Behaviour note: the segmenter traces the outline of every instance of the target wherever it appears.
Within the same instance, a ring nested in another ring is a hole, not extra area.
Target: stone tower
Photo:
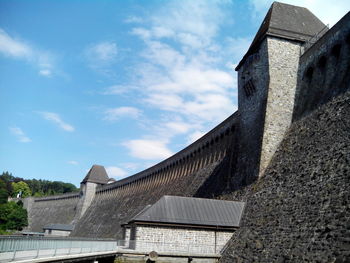
[[[248,184],[263,174],[283,136],[285,132],[291,124],[299,63],[299,58],[303,44],[323,29],[325,25],[307,9],[300,7],[274,2],[270,8],[253,41],[247,52],[236,68],[238,72],[238,108],[241,118],[240,125],[239,154],[236,173],[241,179],[239,183]]]
[[[81,183],[80,192],[81,196],[77,206],[76,212],[73,224],[83,216],[88,207],[89,207],[95,196],[96,188],[100,185],[108,184],[109,178],[104,167],[100,165],[93,165]]]

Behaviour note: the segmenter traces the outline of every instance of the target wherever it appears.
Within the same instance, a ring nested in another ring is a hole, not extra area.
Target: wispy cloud
[[[172,155],[173,154],[167,147],[167,143],[166,141],[154,140],[142,139],[139,139],[135,140],[130,140],[123,143],[124,146],[127,147],[130,152],[130,155],[134,157],[146,160],[153,160],[164,159]]]
[[[104,120],[111,121],[115,121],[123,117],[132,118],[137,118],[140,116],[141,112],[139,109],[132,107],[120,107],[116,108],[112,108],[108,109],[104,112]]]
[[[78,165],[79,163],[77,161],[71,160],[67,162],[69,163],[68,164],[74,165]]]
[[[17,137],[18,141],[24,143],[32,142],[31,141],[31,139],[27,136],[26,135],[21,128],[17,127],[9,127],[10,132]]]
[[[216,38],[224,23],[232,20],[226,10],[232,5],[231,1],[180,1],[168,1],[141,25],[135,26],[130,32],[144,43],[145,48],[140,54],[144,62],[135,68],[136,81],[133,86],[137,87],[142,99],[141,103],[149,108],[158,110],[165,119],[147,127],[147,139],[142,138],[129,141],[123,144],[130,150],[132,156],[143,159],[155,159],[168,156],[171,152],[168,148],[172,139],[178,135],[186,135],[191,142],[204,133],[198,131],[206,131],[231,114],[238,108],[235,104],[236,90],[236,79],[233,75],[232,60],[237,59],[246,51],[249,45],[249,39],[227,39],[221,42]],[[177,116],[180,120],[172,121],[172,116]],[[230,48],[227,55],[227,47],[234,46]],[[136,142],[143,146],[138,148]],[[156,154],[155,147],[160,154]]]
[[[293,5],[305,7],[315,14],[318,18],[326,24],[330,24],[332,26],[343,16],[350,10],[350,2],[347,0],[339,0],[335,6],[331,1],[325,0],[312,0],[314,1],[306,0],[282,0],[279,2],[287,3]],[[262,20],[263,16],[265,16],[268,9],[273,2],[273,0],[250,0],[251,5],[252,3],[254,13],[253,14],[254,18],[258,17],[260,21]]]
[[[123,21],[126,23],[142,23],[143,21],[144,20],[140,17],[136,16],[129,16]]]
[[[69,124],[62,120],[62,119],[59,114],[51,112],[38,112],[44,119],[49,121],[53,123],[59,127],[60,128],[64,130],[70,132],[72,132],[76,129],[71,125]]]
[[[34,65],[38,68],[38,74],[43,75],[41,76],[49,77],[53,75],[54,65],[54,56],[51,52],[40,50],[36,48],[22,40],[11,36],[4,30],[0,28],[0,53],[8,57],[24,60]]]
[[[106,73],[109,71],[108,68],[110,66],[116,61],[118,52],[117,46],[115,42],[104,41],[99,43],[88,46],[84,51],[85,58],[87,59],[88,63],[89,66],[93,69]]]
[[[114,166],[110,166],[105,168],[107,173],[109,177],[112,177],[119,180],[120,179],[121,179],[127,176],[129,174],[126,171],[121,168]]]

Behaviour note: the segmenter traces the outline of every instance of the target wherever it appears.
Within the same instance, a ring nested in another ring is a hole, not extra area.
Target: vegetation
[[[41,180],[31,179],[33,180],[28,180],[18,177],[14,177],[10,172],[3,172],[0,176],[0,235],[9,234],[13,232],[22,230],[28,223],[27,211],[23,207],[22,201],[14,202],[12,201],[8,202],[8,196],[15,197],[42,196],[52,195],[78,191],[78,190],[73,184],[55,181]]]
[[[20,230],[24,227],[28,225],[27,212],[23,207],[22,201],[17,202],[7,202],[8,197],[9,193],[7,189],[7,185],[4,181],[0,179],[0,234],[8,234],[13,231]],[[25,187],[23,181],[23,184],[14,183],[17,185],[14,187],[22,186],[20,187]],[[29,188],[25,190],[27,192]]]
[[[58,181],[40,180],[32,179],[30,180],[12,176],[12,174],[8,172],[4,172],[0,175],[0,179],[5,183],[8,195],[13,197],[17,197],[18,193],[22,192],[22,197],[33,196],[37,197],[44,196],[60,194],[72,192],[77,192],[79,189],[75,187],[75,185]],[[0,193],[0,199],[1,197],[1,191]]]

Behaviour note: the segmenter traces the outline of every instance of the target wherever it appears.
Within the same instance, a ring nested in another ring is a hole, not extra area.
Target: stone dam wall
[[[80,216],[76,214],[81,211],[79,194],[40,198],[31,198],[28,205],[30,224],[27,230],[40,232],[45,225],[52,223],[68,224],[75,223],[75,228],[71,235],[81,237],[110,237],[122,239],[121,223],[125,223],[147,205],[155,203],[164,195],[197,196],[212,196],[215,192],[219,193],[230,184],[226,172],[229,167],[232,153],[231,149],[235,139],[238,122],[238,113],[235,113],[201,138],[178,153],[150,168],[114,183],[101,186],[96,189],[95,196],[92,202],[80,220],[72,222]],[[211,184],[210,193],[205,187]]]
[[[233,143],[235,135],[235,129],[238,120],[237,113],[231,116],[204,136],[186,148],[171,157],[156,165],[139,173],[121,180],[115,183],[102,186],[97,189],[95,198],[83,217],[79,220],[70,236],[89,237],[111,237],[119,239],[123,238],[121,224],[126,223],[147,205],[155,203],[164,195],[191,196],[200,196],[208,193],[200,186],[202,186],[214,181],[218,192],[228,184],[228,177],[226,182],[222,175],[223,170],[222,167],[227,167],[228,160],[229,148]]]
[[[346,262],[350,262],[350,193],[349,189],[350,181],[350,91],[339,96],[293,124],[272,160],[264,176],[254,184],[232,194],[223,196],[224,199],[246,201],[246,208],[242,219],[241,226],[234,234],[227,247],[220,262]]]
[[[43,232],[43,227],[49,224],[54,224],[58,223],[63,224],[70,224],[73,220],[75,216],[78,202],[79,202],[79,193],[74,193],[72,194],[66,194],[57,196],[53,196],[38,198],[26,198],[24,204],[28,211],[28,216],[29,226],[24,230],[36,232]]]
[[[298,75],[298,82],[294,105],[293,120],[297,120],[316,109],[317,107],[326,103],[334,97],[345,92],[350,86],[350,12],[333,27],[329,30],[312,46],[304,52],[300,59],[300,63]]]

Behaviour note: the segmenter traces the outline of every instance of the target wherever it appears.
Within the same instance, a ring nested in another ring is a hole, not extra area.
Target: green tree
[[[26,197],[31,196],[31,191],[27,183],[26,183],[22,181],[18,182],[14,182],[12,183],[13,191],[13,197],[16,197],[20,192],[22,198]]]
[[[23,228],[24,227],[28,225],[27,211],[22,206],[22,205],[11,201],[5,204],[1,204],[0,207],[0,229],[3,230],[22,230]]]
[[[8,197],[8,193],[7,189],[6,184],[3,180],[0,179],[0,204],[3,204],[7,202]]]

